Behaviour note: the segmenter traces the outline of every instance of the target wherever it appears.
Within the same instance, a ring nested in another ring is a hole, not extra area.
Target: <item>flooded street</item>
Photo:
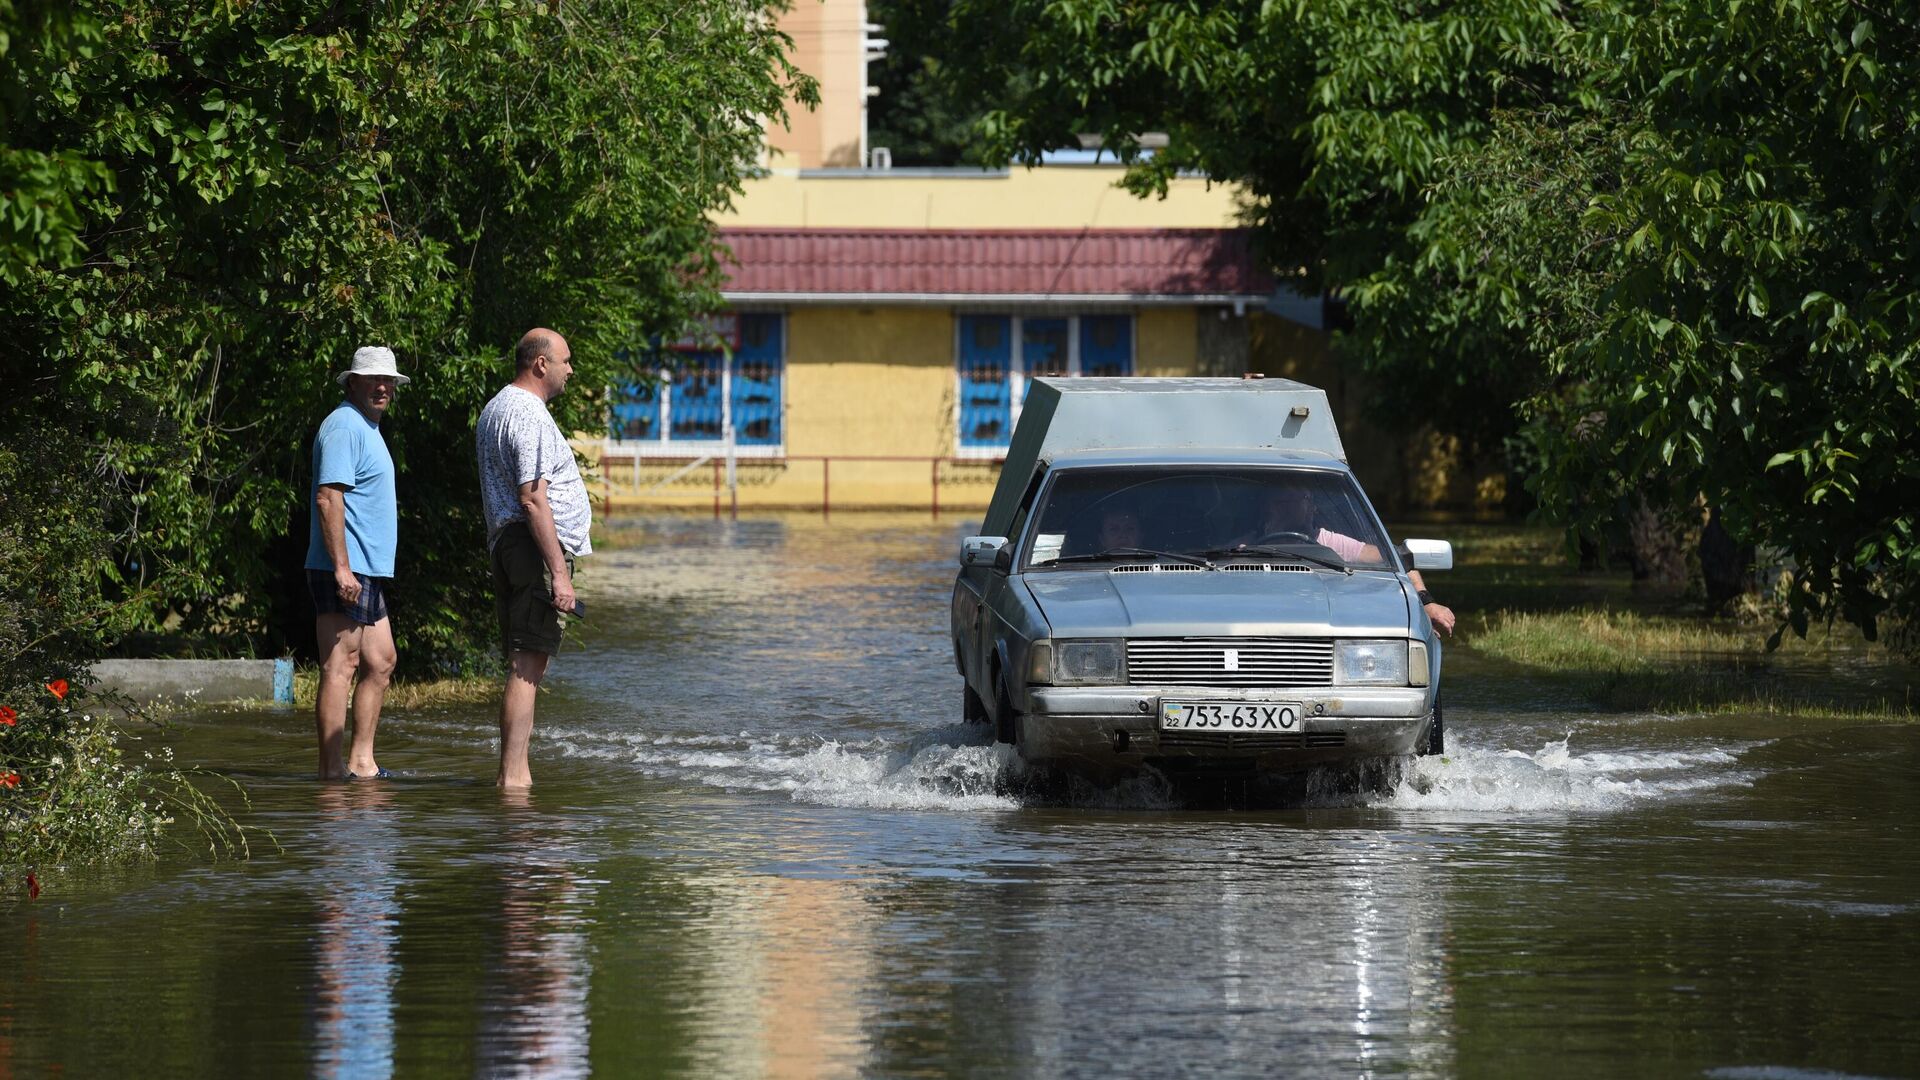
[[[554,668],[534,737],[532,795],[497,793],[491,705],[392,712],[382,725],[380,762],[401,775],[389,784],[312,782],[311,717],[301,710],[187,714],[164,738],[182,758],[239,780],[253,797],[244,820],[274,834],[249,861],[210,863],[172,852],[154,866],[49,875],[46,896],[7,908],[0,1001],[0,1075],[215,1075],[1164,1076],[1916,1075],[1920,1062],[1920,728],[1759,717],[1602,714],[1460,648],[1445,660],[1450,756],[1422,760],[1380,787],[1319,782],[1301,798],[1221,808],[1145,780],[1116,789],[1029,787],[1007,749],[959,722],[961,688],[945,633],[953,555],[969,522],[615,521],[579,577],[592,619]]]

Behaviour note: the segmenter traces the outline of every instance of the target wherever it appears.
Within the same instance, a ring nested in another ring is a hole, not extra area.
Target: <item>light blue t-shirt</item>
[[[397,541],[397,512],[394,465],[377,423],[369,421],[352,403],[344,401],[322,422],[313,444],[313,481],[309,495],[310,537],[306,568],[330,572],[335,568],[322,539],[319,510],[313,500],[321,484],[345,485],[345,546],[351,571],[370,577],[393,578]]]

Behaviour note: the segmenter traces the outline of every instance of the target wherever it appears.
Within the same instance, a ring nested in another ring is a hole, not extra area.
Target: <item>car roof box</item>
[[[1326,395],[1321,389],[1285,379],[1193,378],[1036,378],[1031,381],[983,527],[985,535],[1005,535],[1036,466],[1066,452],[1105,449],[1219,449],[1315,452],[1343,461],[1346,457]]]

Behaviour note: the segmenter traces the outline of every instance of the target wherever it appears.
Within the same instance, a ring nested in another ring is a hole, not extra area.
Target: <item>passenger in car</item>
[[[1333,551],[1351,565],[1378,566],[1385,562],[1378,547],[1321,525],[1323,515],[1313,493],[1305,487],[1286,486],[1267,489],[1260,525],[1242,542],[1247,545],[1282,543],[1292,540],[1317,544]]]
[[[1313,493],[1304,487],[1277,487],[1268,490],[1260,525],[1244,544],[1280,543],[1289,538],[1302,538],[1332,550],[1350,565],[1383,567],[1386,561],[1378,547],[1320,525],[1322,514]],[[1450,637],[1457,618],[1450,608],[1435,601],[1427,590],[1419,570],[1411,570],[1408,574],[1424,610],[1434,626]]]

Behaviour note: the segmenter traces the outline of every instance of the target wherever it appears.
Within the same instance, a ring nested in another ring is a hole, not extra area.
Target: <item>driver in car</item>
[[[1097,551],[1136,548],[1141,547],[1141,532],[1137,514],[1133,510],[1122,508],[1111,508],[1104,513],[1101,521]]]
[[[1333,551],[1350,564],[1364,566],[1384,566],[1385,561],[1378,547],[1319,525],[1318,504],[1311,491],[1297,486],[1269,489],[1260,526],[1248,543],[1257,544],[1296,539],[1314,543]],[[1457,619],[1452,610],[1431,599],[1419,571],[1415,570],[1408,575],[1431,622],[1449,637]]]

